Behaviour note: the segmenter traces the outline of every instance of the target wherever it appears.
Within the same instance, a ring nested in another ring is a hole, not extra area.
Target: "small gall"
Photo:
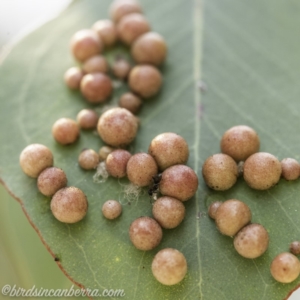
[[[47,196],[51,196],[53,195],[59,190],[67,185],[67,178],[65,173],[62,169],[55,167],[50,167],[42,171],[38,177],[37,182],[37,186],[39,190],[43,195]]]
[[[114,200],[108,200],[103,204],[102,208],[102,212],[104,217],[110,220],[111,220],[115,219],[121,215],[122,211],[122,206],[118,201]]]
[[[80,154],[78,158],[78,162],[80,167],[85,170],[89,170],[96,169],[96,168],[100,161],[98,153],[91,149],[84,149]]]
[[[131,71],[129,75],[129,85],[131,90],[139,95],[144,98],[150,98],[156,95],[159,91],[161,87],[162,83],[162,78],[161,74],[158,69],[150,65],[136,65]]]
[[[226,131],[222,137],[221,141],[220,146],[222,153],[226,154],[233,158],[237,162],[241,161],[245,161],[249,156],[259,151],[260,141],[258,135],[251,127],[242,125],[232,127]]]
[[[269,153],[262,152],[258,152],[250,156],[245,162],[243,171],[243,175],[244,179],[249,186],[254,189],[261,190],[266,190],[272,187],[278,183],[280,179],[282,171],[281,164],[279,160],[273,155]]]
[[[184,138],[179,135],[175,133],[170,132],[166,132],[158,135],[151,141],[148,151],[149,154],[153,156],[156,161],[158,165],[160,170],[162,171],[169,167],[173,165],[180,164],[184,164],[187,162],[189,155],[189,150],[188,145]]]
[[[71,67],[65,72],[64,77],[65,84],[71,89],[79,89],[81,81],[84,75],[83,71],[80,68],[76,67]]]
[[[131,154],[127,151],[122,149],[117,149],[108,154],[107,158],[106,159],[106,169],[109,174],[114,177],[118,178],[122,178],[126,176],[126,170],[127,164],[130,158],[131,158]]]
[[[175,249],[171,248],[166,248],[159,251],[155,256],[152,262],[152,267],[151,265],[153,275],[161,284],[166,285],[174,285],[178,283],[183,280],[187,272],[187,262],[184,255],[179,251]]]
[[[92,30],[88,29],[84,29],[79,31],[74,34],[71,40],[70,47],[71,45],[71,51],[73,55],[78,61],[82,62],[91,57],[95,55],[100,53],[102,51],[103,45],[101,41],[98,37],[97,33]]]
[[[206,159],[203,165],[202,169],[202,173],[205,183],[212,189],[217,190],[224,191],[229,189],[236,183],[238,175],[238,168],[236,162],[229,156],[225,154],[219,153],[221,154],[216,154],[211,156]]]
[[[100,136],[103,141],[109,145],[115,147],[123,147],[130,144],[136,136],[138,128],[138,123],[136,117],[130,112],[126,109],[116,107],[118,108],[113,108],[108,110],[101,115],[98,122],[97,129]]]
[[[60,118],[53,124],[52,129],[52,134],[55,140],[59,143],[63,145],[66,145],[74,143],[78,138],[80,134],[79,127],[77,123],[73,120],[68,118]]]
[[[23,149],[23,150],[20,155],[19,161],[22,169],[25,174],[31,177],[36,178],[37,178],[42,171],[47,168],[53,166],[53,155],[50,149],[45,146],[41,144],[32,144]]]
[[[131,223],[129,230],[130,239],[133,244],[136,248],[140,250],[145,251],[151,250],[158,246],[161,241],[163,234],[162,230],[160,226],[153,218],[147,217],[140,217]]]
[[[233,236],[241,229],[247,224],[251,221],[252,216],[250,208],[246,204],[239,200],[235,199],[231,199],[222,203],[218,208],[215,214],[215,219],[217,227],[222,234],[229,236]]]
[[[193,197],[196,192],[198,188],[198,178],[196,174],[190,167],[183,165],[175,165],[168,168],[162,173],[162,177],[160,183],[160,191],[162,195],[173,197],[177,199],[182,201],[186,201]]]
[[[143,15],[138,13],[132,13],[123,17],[117,25],[117,31],[119,39],[125,44],[129,46],[140,36],[145,33],[149,31],[150,31],[150,25],[149,23]]]
[[[75,223],[83,219],[87,212],[88,206],[87,198],[83,192],[79,188],[73,187],[68,187],[61,189],[55,193],[52,199],[50,204],[51,210],[55,218],[61,222],[66,223]]]
[[[113,46],[116,42],[118,38],[117,35],[117,33],[115,25],[111,20],[105,20],[100,20],[95,23],[92,28],[94,30],[97,32],[99,39],[101,39],[105,47],[109,47]]]

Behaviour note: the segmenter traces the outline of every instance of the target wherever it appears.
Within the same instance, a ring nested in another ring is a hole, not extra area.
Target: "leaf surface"
[[[300,159],[297,135],[299,131],[300,91],[298,80],[300,73],[300,44],[297,31],[300,26],[299,12],[300,6],[296,1],[259,1],[215,0],[206,2],[177,0],[168,1],[144,0],[141,3],[154,31],[161,33],[166,39],[169,50],[167,62],[162,69],[164,80],[163,89],[158,96],[145,102],[140,114],[141,124],[138,135],[130,150],[134,152],[147,151],[150,141],[159,133],[171,131],[181,135],[189,142],[190,154],[188,164],[198,173],[200,180],[199,189],[195,197],[186,203],[186,218],[178,228],[164,231],[163,241],[156,250],[142,253],[134,248],[128,238],[128,229],[131,222],[140,215],[151,215],[151,206],[146,190],[129,204],[124,194],[125,180],[118,181],[112,178],[101,184],[93,183],[93,172],[82,171],[76,162],[81,149],[88,147],[97,150],[104,144],[94,132],[82,132],[78,143],[66,147],[59,145],[51,138],[51,126],[60,117],[75,118],[80,109],[90,107],[78,92],[68,91],[62,80],[63,72],[75,64],[69,52],[69,39],[77,30],[90,27],[97,19],[106,18],[110,1],[76,0],[61,16],[30,35],[16,46],[0,68],[1,96],[0,112],[2,123],[6,126],[0,131],[1,149],[0,176],[7,187],[21,203],[33,225],[52,254],[60,258],[59,264],[66,274],[80,285],[90,289],[124,289],[127,299],[283,299],[300,281],[285,285],[274,282],[269,273],[269,265],[274,255],[287,250],[290,242],[299,238],[299,182],[282,181],[269,191],[261,192],[251,190],[241,179],[232,190],[221,193],[207,190],[201,176],[201,165],[208,156],[219,152],[219,141],[224,131],[233,125],[246,124],[255,128],[261,139],[261,151],[269,152],[281,158],[288,157]],[[85,219],[77,224],[68,225],[56,221],[50,211],[49,200],[38,192],[35,179],[28,178],[19,168],[18,157],[23,148],[32,143],[43,143],[53,151],[56,165],[66,171],[70,185],[78,186],[87,194],[90,208]],[[235,252],[230,238],[221,235],[207,215],[207,207],[213,200],[236,198],[248,203],[253,213],[253,222],[263,223],[270,235],[270,247],[262,257],[254,260],[244,259]],[[187,276],[180,284],[170,287],[159,284],[151,275],[151,261],[158,250],[167,247],[175,247],[185,254],[189,268]],[[123,215],[115,221],[104,220],[101,211],[102,203],[108,199],[118,199],[123,205]],[[129,54],[127,50],[122,47],[107,53],[110,60],[119,53]],[[116,103],[118,96],[126,89],[124,85],[117,89],[108,105]],[[201,76],[209,89],[201,97],[199,86]]]

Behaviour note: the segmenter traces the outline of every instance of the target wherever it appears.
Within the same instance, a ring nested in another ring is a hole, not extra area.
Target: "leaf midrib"
[[[203,37],[203,0],[194,0],[194,12],[193,16],[194,32],[193,40],[194,44],[194,55],[193,59],[194,75],[194,98],[195,112],[194,119],[195,117],[194,128],[195,139],[194,142],[194,167],[195,173],[199,168],[199,160],[200,151],[199,147],[200,141],[200,126],[201,124],[199,115],[199,111],[201,103],[201,99],[200,94],[197,83],[201,80],[201,70],[202,50],[201,46]],[[197,249],[197,260],[199,267],[199,280],[198,284],[199,292],[200,299],[203,299],[202,286],[201,256],[200,245],[200,229],[199,222],[197,218],[195,218],[196,233]],[[199,194],[199,190],[198,188],[195,198],[196,204],[195,202],[197,215],[200,211]]]

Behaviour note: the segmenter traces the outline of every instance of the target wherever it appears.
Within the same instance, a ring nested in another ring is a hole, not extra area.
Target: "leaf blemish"
[[[204,112],[204,108],[203,104],[199,104],[198,107],[197,111],[197,115],[199,119],[202,119]]]
[[[105,161],[101,162],[100,162],[97,167],[96,172],[93,177],[93,182],[97,183],[101,183],[105,182],[109,175],[106,169],[105,162]]]
[[[207,92],[208,88],[206,83],[204,81],[200,80],[198,82],[198,86],[201,92],[203,93]]]

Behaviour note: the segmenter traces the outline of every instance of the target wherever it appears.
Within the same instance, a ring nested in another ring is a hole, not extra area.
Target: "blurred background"
[[[28,289],[34,285],[38,288],[42,287],[50,289],[65,288],[70,288],[73,284],[61,271],[43,244],[35,231],[29,223],[18,202],[8,194],[4,187],[0,183],[0,271],[0,288],[7,284]],[[5,56],[9,51],[10,47],[28,33],[59,14],[64,8],[68,6],[71,0],[0,0],[0,58]],[[9,299],[0,293],[0,299]]]
[[[6,45],[7,43],[11,43],[17,40],[29,32],[40,26],[42,24],[58,15],[62,10],[68,6],[71,1],[72,0],[0,0],[0,53],[6,51],[8,47]]]
[[[27,289],[32,287],[53,289],[64,288],[70,288],[72,283],[62,272],[44,246],[36,233],[29,223],[23,212],[19,203],[8,194],[4,187],[0,183],[0,271],[0,290],[5,284],[15,285]],[[25,35],[56,16],[65,8],[70,4],[71,0],[0,0],[0,60],[8,54],[11,47]],[[300,300],[300,290],[299,290],[291,296],[288,300]],[[0,299],[8,299],[0,293]]]

